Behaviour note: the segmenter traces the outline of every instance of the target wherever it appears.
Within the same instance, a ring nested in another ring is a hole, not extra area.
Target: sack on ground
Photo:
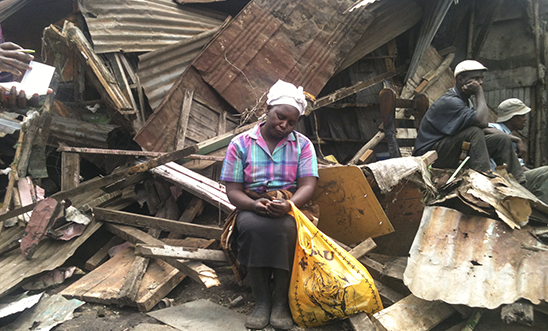
[[[301,327],[314,327],[326,324],[333,320],[344,319],[356,314],[364,312],[370,315],[383,309],[380,297],[371,276],[363,265],[319,230],[291,203],[293,209],[289,213],[295,218],[298,231],[298,238],[296,247],[289,292],[289,301],[292,315],[295,322]]]

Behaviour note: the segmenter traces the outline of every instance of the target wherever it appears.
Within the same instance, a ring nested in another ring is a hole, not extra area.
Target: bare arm
[[[226,182],[226,188],[227,196],[230,202],[239,209],[242,210],[252,211],[258,214],[267,216],[267,207],[270,202],[268,199],[261,199],[255,200],[251,198],[244,192],[244,188],[243,183],[231,182]]]
[[[484,129],[488,126],[489,114],[489,109],[487,105],[482,87],[480,83],[475,80],[473,80],[462,86],[463,91],[475,94],[476,106],[476,111],[477,115],[475,120],[474,125]]]

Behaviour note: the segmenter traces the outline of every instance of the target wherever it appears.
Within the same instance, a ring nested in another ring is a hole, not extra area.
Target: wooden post
[[[18,177],[17,174],[17,167],[19,158],[21,154],[22,143],[25,134],[23,130],[20,130],[19,135],[18,143],[15,154],[13,163],[11,165],[12,170],[9,174],[9,180],[6,192],[4,199],[2,208],[0,211],[0,215],[6,214],[9,209],[11,202],[13,194],[13,189],[16,181]],[[3,221],[17,215],[8,216],[0,221],[0,233],[3,228]]]
[[[194,91],[189,89],[185,89],[184,94],[182,107],[179,118],[177,129],[177,133],[175,137],[175,149],[178,150],[182,149],[184,146],[186,136],[186,132],[189,118],[193,99]]]
[[[78,186],[80,182],[80,159],[79,154],[63,152],[61,155],[61,189],[62,191],[74,188]]]
[[[376,146],[384,139],[385,135],[384,131],[379,131],[375,136],[360,149],[348,163],[350,165],[356,165],[359,160],[361,156],[365,154],[367,150],[372,150]]]
[[[393,158],[401,157],[401,155],[398,144],[396,138],[395,116],[396,98],[395,92],[389,88],[384,88],[379,94],[379,98],[381,115],[385,132],[385,136],[388,143],[388,146],[390,157]]]

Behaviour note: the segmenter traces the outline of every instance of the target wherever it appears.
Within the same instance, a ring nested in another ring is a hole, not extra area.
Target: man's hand
[[[479,81],[473,80],[471,80],[467,82],[462,86],[462,90],[467,93],[476,95],[479,91],[482,91],[482,86]]]
[[[16,76],[21,76],[23,71],[30,69],[29,62],[35,58],[32,55],[19,51],[23,49],[20,46],[10,42],[0,43],[0,71],[6,72],[10,72]]]
[[[517,151],[516,151],[519,158],[525,158],[527,151],[527,147],[525,143],[524,143],[522,139],[519,139],[516,143]]]

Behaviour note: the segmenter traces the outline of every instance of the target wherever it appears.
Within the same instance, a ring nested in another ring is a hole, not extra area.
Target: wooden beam
[[[352,326],[354,331],[377,331],[376,327],[368,316],[367,314],[362,312],[356,315],[350,316],[349,321]]]
[[[367,150],[372,150],[376,146],[384,139],[385,135],[385,133],[381,131],[379,131],[375,136],[360,149],[348,163],[348,165],[356,165],[359,160],[361,156],[365,154]]]
[[[179,118],[178,122],[177,131],[175,138],[175,142],[176,150],[182,149],[184,147],[188,122],[190,114],[193,99],[194,91],[189,89],[185,89],[184,92],[182,107]]]
[[[152,258],[170,258],[194,260],[206,261],[225,262],[227,261],[225,254],[222,250],[199,249],[193,248],[181,247],[165,245],[161,247],[156,246],[142,245],[138,244],[135,248],[135,254],[141,256]]]
[[[0,210],[0,233],[3,228],[3,221],[19,215],[23,213],[15,213],[15,214],[8,212],[11,202],[13,194],[13,189],[18,176],[17,175],[17,166],[20,155],[21,155],[22,143],[25,134],[23,130],[19,130],[19,135],[18,144],[15,153],[14,160],[11,166],[12,170],[9,174],[9,179],[7,188],[2,207]],[[25,212],[31,211],[34,207],[27,209]],[[14,214],[10,215],[9,214]]]
[[[31,154],[33,143],[38,132],[40,128],[41,118],[37,113],[33,113],[36,114],[29,116],[23,126],[21,131],[25,131],[24,138],[22,142],[21,141],[22,146],[21,153],[17,164],[17,168],[13,170],[16,171],[20,179],[26,176]]]
[[[396,95],[394,91],[390,88],[385,88],[380,91],[379,96],[380,108],[381,116],[385,133],[385,137],[388,144],[388,148],[390,157],[393,158],[401,157],[398,143],[396,139],[395,113],[396,109]]]
[[[226,195],[225,187],[221,184],[197,173],[178,164],[173,162],[167,164],[150,170],[150,172],[180,186],[187,191],[199,198],[226,212],[230,212],[236,208],[231,204]]]
[[[363,155],[359,157],[359,162],[360,164],[364,164],[368,162],[373,156],[373,150],[369,149],[368,150],[367,149]]]
[[[186,208],[181,216],[178,221],[181,222],[185,222],[189,223],[193,222],[194,218],[202,212],[204,207],[204,201],[198,198],[194,197]],[[175,239],[182,238],[183,234],[176,232],[170,232],[168,236],[169,239]]]
[[[189,223],[183,223],[176,221],[126,212],[111,210],[97,207],[92,209],[96,219],[103,220],[108,222],[139,227],[152,228],[156,228],[165,231],[176,231],[189,236],[210,239],[215,239],[219,240],[224,229],[217,227],[193,224]]]
[[[430,330],[447,318],[452,315],[455,311],[450,305],[440,301],[428,301],[417,298],[413,295],[410,295],[391,306],[380,311],[374,314],[372,318],[374,324],[379,330],[394,331],[399,331],[403,330],[410,331],[425,331]]]
[[[312,107],[307,110],[306,115],[309,115],[312,111],[330,104],[375,85],[383,81],[398,75],[405,72],[407,66],[404,65],[397,68],[384,73],[378,76],[368,80],[360,82],[350,87],[340,89],[330,94],[315,101]]]
[[[58,192],[52,195],[51,198],[54,198],[58,201],[68,198],[74,197],[74,196],[106,186],[119,181],[123,179],[128,176],[127,171],[120,171],[104,177],[98,177],[82,183],[77,187],[64,191]],[[6,213],[0,215],[0,222],[27,212],[32,211],[36,204],[37,203],[33,203],[28,205]]]
[[[143,172],[164,164],[170,162],[182,159],[187,156],[194,153],[198,152],[199,148],[195,145],[193,145],[177,151],[171,152],[157,158],[142,163],[134,166],[129,169],[129,173],[132,174],[140,172]]]
[[[371,251],[377,247],[377,245],[372,238],[368,238],[362,242],[350,251],[349,252],[351,255],[357,259],[361,258],[363,256]]]
[[[90,258],[86,261],[85,265],[85,269],[89,271],[93,270],[106,261],[109,257],[109,251],[112,247],[120,244],[125,241],[120,238],[116,236],[112,238]]]
[[[71,153],[63,152],[61,155],[61,190],[63,191],[74,188],[78,186],[80,182],[80,156],[75,153]]]
[[[503,0],[496,0],[495,4],[490,4],[488,5],[491,10],[489,12],[486,16],[481,28],[477,36],[474,41],[473,48],[473,54],[472,59],[477,59],[479,56],[495,18],[501,7]]]
[[[174,267],[178,269],[196,281],[208,288],[214,286],[221,285],[214,270],[198,262],[194,262],[178,259],[166,258],[165,261]],[[164,244],[163,242],[135,228],[131,227],[107,223],[105,225],[107,230],[120,237],[135,244],[141,243],[143,244],[159,246]]]
[[[107,149],[76,147],[62,146],[57,149],[57,152],[67,152],[85,154],[115,155],[141,156],[150,157],[156,157],[163,156],[167,154],[166,152],[159,152],[139,151],[127,150]],[[185,156],[185,159],[198,160],[205,160],[221,162],[224,160],[224,157],[195,154],[190,154],[192,155]]]

